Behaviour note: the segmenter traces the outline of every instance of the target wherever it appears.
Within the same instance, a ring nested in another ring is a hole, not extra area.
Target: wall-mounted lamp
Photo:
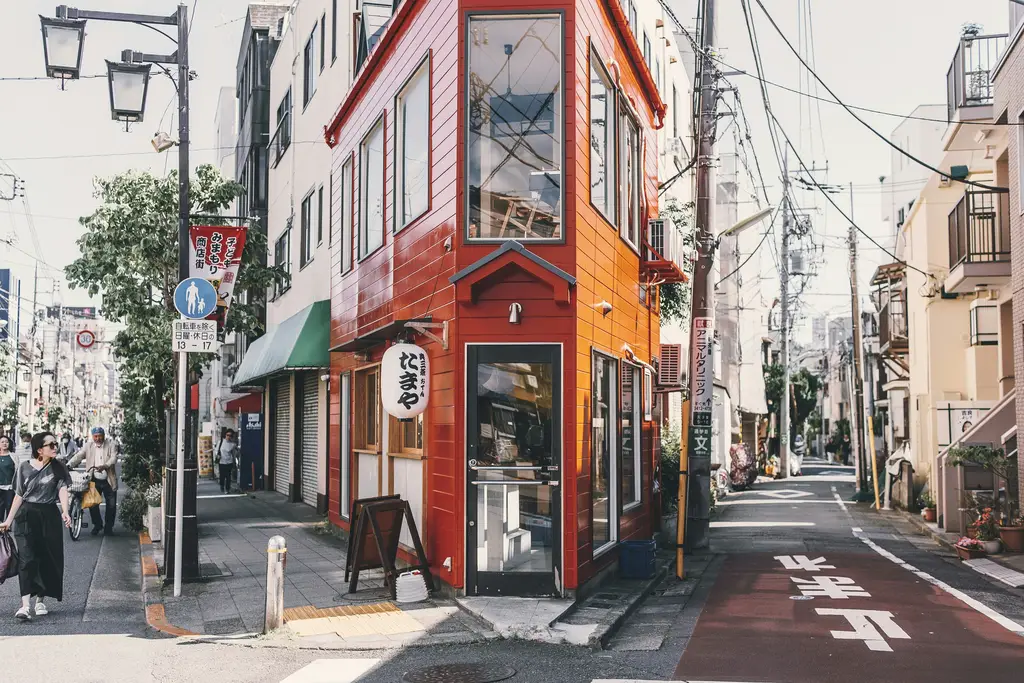
[[[522,306],[518,303],[512,303],[509,308],[509,323],[516,325],[520,324],[521,320]]]
[[[326,382],[330,379],[330,375],[329,373],[325,373],[320,375],[320,381]]]
[[[612,312],[613,308],[611,304],[606,301],[602,301],[596,304],[595,303],[595,308],[605,317]]]

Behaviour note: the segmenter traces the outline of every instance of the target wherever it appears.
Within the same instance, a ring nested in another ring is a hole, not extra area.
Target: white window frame
[[[339,196],[341,228],[340,232],[341,246],[341,274],[344,275],[353,269],[354,242],[355,238],[354,230],[354,158],[352,154],[347,154],[341,169],[341,186]]]
[[[634,443],[633,450],[633,462],[634,472],[633,491],[634,501],[627,503],[623,500],[623,512],[631,511],[642,505],[642,436],[643,432],[642,405],[645,397],[644,388],[644,375],[643,368],[638,364],[619,359],[620,368],[619,372],[620,382],[619,392],[621,405],[621,397],[623,389],[621,381],[622,367],[628,368],[632,374],[633,396],[632,410],[633,414]],[[621,467],[618,475],[621,480],[622,474]],[[616,423],[621,425],[621,415]],[[621,443],[621,434],[617,442]]]
[[[593,547],[593,557],[596,558],[611,550],[617,545],[618,541],[620,519],[618,486],[619,482],[618,461],[618,408],[620,387],[619,368],[620,359],[610,354],[594,348],[591,355],[591,435],[593,435],[594,403],[594,386],[593,373],[598,357],[612,362],[611,376],[613,382],[609,407],[610,437],[609,470],[608,474],[609,490],[609,512],[608,516],[609,540],[602,545]],[[591,465],[591,536],[593,540],[594,521],[593,516],[594,504],[593,489],[594,483],[593,470],[596,453],[592,442]]]
[[[618,103],[619,93],[611,77],[601,60],[596,50],[592,48],[590,52],[590,78],[593,85],[595,75],[601,80],[607,91],[605,114],[606,126],[611,127],[611,149],[605,149],[605,177],[606,207],[602,208],[593,201],[593,176],[594,164],[592,159],[589,166],[590,186],[590,203],[610,224],[615,225],[618,205],[618,159],[619,155],[618,122]],[[590,109],[588,116],[588,134],[593,137],[593,103],[588,90],[588,97]]]
[[[620,189],[618,205],[618,224],[620,237],[636,251],[641,240],[643,229],[641,219],[643,214],[641,198],[643,193],[642,174],[643,159],[642,154],[642,130],[637,118],[631,111],[624,98],[619,97],[620,109],[617,121],[618,125],[616,138],[618,148],[616,173],[617,185]],[[633,150],[629,147],[626,132],[632,125],[636,131],[635,143],[636,163],[634,168],[629,168],[628,157]],[[631,212],[635,212],[634,216],[636,233],[631,240],[628,234],[628,220]],[[629,189],[631,182],[634,186],[633,191],[635,207],[631,206]]]
[[[386,197],[385,177],[386,169],[386,143],[385,120],[382,116],[376,120],[362,140],[359,147],[360,163],[360,207],[358,229],[358,257],[360,261],[374,253],[384,245],[384,236],[386,220],[386,211],[384,205]],[[368,213],[369,205],[367,174],[369,166],[369,141],[379,132],[381,138],[380,147],[382,176],[380,180],[380,193],[381,214],[379,243],[371,245],[370,240]]]
[[[394,181],[395,185],[394,192],[395,201],[394,212],[395,232],[398,232],[430,211],[432,190],[431,183],[432,164],[431,143],[432,94],[431,73],[431,59],[429,53],[418,65],[399,91],[395,98],[395,143],[394,162],[395,166]],[[426,200],[423,210],[413,215],[405,216],[405,144],[406,138],[402,110],[406,96],[412,88],[420,83],[420,79],[426,79],[426,101],[424,110],[428,121],[426,146],[427,154],[427,175],[423,188]]]
[[[314,207],[315,189],[311,189],[304,197],[300,204],[300,270],[304,269],[313,259],[314,255],[313,226],[314,219],[313,215],[314,211]]]

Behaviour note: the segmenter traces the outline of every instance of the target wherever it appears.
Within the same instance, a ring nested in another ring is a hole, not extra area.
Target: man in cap
[[[94,480],[97,489],[104,497],[106,505],[105,519],[101,519],[99,505],[89,508],[93,526],[92,535],[99,535],[101,527],[106,535],[114,535],[113,527],[116,516],[117,475],[116,471],[117,449],[113,440],[107,440],[103,427],[94,427],[91,432],[91,441],[87,442],[68,462],[68,468],[75,468],[84,458],[86,468],[93,471]]]

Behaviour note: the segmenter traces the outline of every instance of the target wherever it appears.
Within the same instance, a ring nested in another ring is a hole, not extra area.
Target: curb
[[[168,622],[162,598],[162,584],[159,575],[156,562],[152,555],[153,542],[146,531],[138,533],[140,552],[140,566],[142,578],[146,621],[151,628],[163,634],[175,637],[189,637],[201,635],[176,626]]]
[[[944,533],[935,531],[926,524],[920,516],[903,510],[897,510],[899,514],[909,521],[923,534],[931,537],[947,549],[954,550],[953,543],[946,537]]]
[[[644,603],[652,588],[660,583],[666,577],[671,566],[674,566],[674,560],[664,564],[656,571],[655,576],[646,583],[637,596],[614,620],[607,625],[603,632],[600,627],[591,635],[588,644],[592,650],[599,651],[606,649],[609,642],[625,621]]]

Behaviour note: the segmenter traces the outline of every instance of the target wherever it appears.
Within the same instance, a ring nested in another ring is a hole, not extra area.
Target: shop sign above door
[[[423,413],[427,405],[429,393],[429,360],[424,349],[415,344],[394,344],[385,351],[381,363],[381,395],[383,408],[388,414],[400,419],[414,418]]]

